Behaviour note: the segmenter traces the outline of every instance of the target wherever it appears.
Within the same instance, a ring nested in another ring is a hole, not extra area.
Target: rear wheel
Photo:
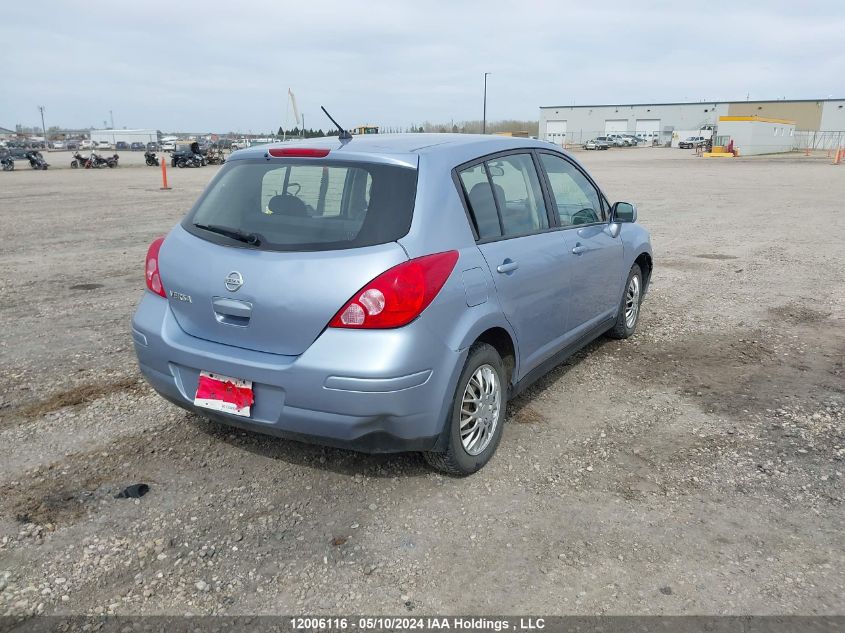
[[[485,343],[476,343],[471,349],[458,382],[446,428],[447,439],[445,452],[424,452],[425,460],[434,468],[448,474],[465,476],[476,472],[488,462],[496,451],[501,438],[507,400],[507,386],[503,362],[495,348]]]
[[[639,265],[635,264],[629,273],[614,326],[608,333],[611,338],[622,339],[628,338],[634,334],[638,321],[643,294],[643,277]]]

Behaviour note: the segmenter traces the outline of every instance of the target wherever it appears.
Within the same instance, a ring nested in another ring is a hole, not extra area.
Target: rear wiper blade
[[[255,246],[260,245],[261,241],[260,237],[254,233],[248,233],[238,229],[217,225],[208,225],[196,223],[192,226],[205,230],[226,236],[239,241]]]

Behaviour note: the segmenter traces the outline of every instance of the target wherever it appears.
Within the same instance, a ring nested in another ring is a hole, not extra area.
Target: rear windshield
[[[268,250],[289,251],[346,249],[386,243],[402,238],[410,228],[416,191],[417,169],[369,163],[337,162],[322,160],[301,161],[284,159],[272,161],[234,161],[227,164],[183,222],[183,227],[195,235],[211,241]],[[224,235],[226,231],[240,233],[240,239]],[[196,225],[215,228],[200,228]]]

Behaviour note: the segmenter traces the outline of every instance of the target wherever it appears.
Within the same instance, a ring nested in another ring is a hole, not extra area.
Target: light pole
[[[484,86],[483,109],[482,134],[486,134],[486,112],[487,90],[487,76],[492,73],[486,72],[484,74]]]
[[[44,113],[45,107],[43,106],[38,106],[39,111],[40,111],[42,122],[42,129],[44,137],[45,149],[48,141],[45,124],[44,121]]]

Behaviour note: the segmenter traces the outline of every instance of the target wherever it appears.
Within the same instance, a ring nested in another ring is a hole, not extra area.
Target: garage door
[[[565,139],[567,127],[567,120],[548,120],[546,128],[546,140],[562,145]]]
[[[606,120],[605,125],[605,133],[611,133],[628,132],[628,123],[627,119],[620,119],[618,120]]]
[[[660,123],[660,119],[636,119],[636,135],[649,141],[659,137]]]

